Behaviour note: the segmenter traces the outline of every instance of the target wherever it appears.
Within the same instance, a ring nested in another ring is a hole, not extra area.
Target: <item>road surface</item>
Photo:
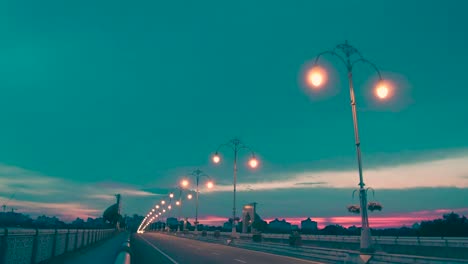
[[[221,263],[244,264],[248,263],[263,264],[287,263],[296,264],[319,264],[320,262],[305,260],[284,256],[238,248],[224,245],[205,242],[157,233],[146,233],[133,236],[132,245],[133,256],[132,264],[147,264],[151,263],[176,264],[202,264]]]
[[[48,263],[53,264],[78,264],[89,263],[110,264],[114,264],[116,256],[120,249],[123,243],[128,240],[129,233],[123,232],[113,237],[99,242],[91,246],[81,249],[75,252],[71,252],[55,258],[49,261]]]

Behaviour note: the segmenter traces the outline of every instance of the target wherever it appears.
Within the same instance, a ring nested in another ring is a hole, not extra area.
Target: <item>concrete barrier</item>
[[[100,240],[110,237],[115,233],[115,229],[93,230],[72,230],[64,229],[60,230],[46,229],[31,229],[5,228],[0,230],[0,264],[8,264],[13,263],[18,264],[27,263],[27,264],[43,262],[49,260],[54,257],[73,251],[92,244]],[[93,236],[96,238],[88,242],[84,243],[85,239],[85,234],[88,234],[87,238]],[[97,234],[101,234],[99,237]]]
[[[130,264],[131,262],[131,255],[127,252],[124,251],[120,253],[119,254],[116,259],[114,263],[115,264]]]
[[[131,262],[131,258],[132,252],[130,246],[130,237],[129,237],[126,242],[123,243],[119,251],[115,260],[114,264],[130,264]]]

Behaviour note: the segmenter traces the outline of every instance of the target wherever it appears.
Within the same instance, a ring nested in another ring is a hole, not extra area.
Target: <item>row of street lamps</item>
[[[190,176],[194,176],[196,180],[196,186],[195,190],[196,196],[196,210],[195,217],[196,233],[198,230],[198,215],[199,193],[199,185],[201,177],[206,177],[209,179],[206,183],[206,188],[210,189],[214,187],[214,183],[208,175],[204,174],[201,170],[197,169],[190,173]],[[183,194],[184,191],[190,191],[189,184],[190,186],[190,181],[186,178],[181,180],[179,184],[174,188],[179,191],[179,196],[175,203],[179,208],[178,219],[178,224],[182,215],[182,203],[184,197],[190,200],[194,197],[190,192],[185,197]],[[151,209],[138,228],[138,232],[145,230],[147,226],[153,222],[153,221],[161,219],[160,216],[167,212],[166,211],[165,207],[162,207],[161,208],[158,202],[155,207]],[[169,203],[166,208],[170,211],[172,208],[172,200],[174,197],[174,192],[170,192],[169,197]],[[166,204],[165,200],[160,201],[161,206],[163,206]],[[157,214],[153,215],[153,212],[158,209]],[[178,225],[178,230],[180,230],[180,225]]]
[[[375,88],[375,96],[381,100],[389,99],[394,93],[394,88],[390,82],[383,79],[379,69],[371,62],[363,57],[360,52],[346,41],[345,43],[337,45],[334,49],[328,50],[318,54],[315,59],[314,64],[305,74],[306,85],[314,90],[322,89],[328,81],[327,71],[322,67],[318,65],[319,60],[324,54],[329,54],[335,57],[345,65],[347,72],[350,96],[350,100],[353,122],[358,169],[359,179],[359,184],[360,210],[362,227],[361,232],[360,246],[361,252],[373,252],[373,247],[368,219],[367,206],[367,193],[364,182],[362,168],[361,145],[359,135],[355,96],[353,80],[353,70],[355,65],[359,63],[364,63],[370,65],[377,73],[379,80]],[[236,195],[237,173],[237,161],[238,155],[241,150],[246,150],[250,155],[249,166],[256,169],[259,165],[259,162],[252,150],[238,139],[234,138],[228,142],[219,146],[211,160],[216,164],[221,162],[220,150],[223,148],[231,149],[234,153],[233,176],[233,197],[232,220],[232,237],[237,239],[236,228],[238,219],[236,216]],[[198,204],[199,190],[198,186],[200,177],[207,176],[199,170],[195,170],[191,175],[196,177],[196,204],[195,223],[198,228]],[[154,221],[161,213],[152,217],[150,212],[142,223],[144,228],[138,230],[144,230],[148,224],[143,225],[148,220]],[[188,180],[184,180],[180,183],[184,188],[189,185]],[[209,182],[209,187],[213,187],[213,183]]]
[[[259,162],[254,153],[249,147],[236,138],[234,138],[228,142],[219,146],[212,158],[212,160],[215,164],[219,164],[221,161],[220,149],[226,147],[234,151],[233,176],[233,202],[232,219],[231,223],[232,227],[232,237],[237,238],[236,229],[238,219],[236,216],[236,196],[237,174],[237,161],[240,150],[247,150],[250,154],[250,158],[248,163],[251,168],[258,168]],[[199,223],[198,219],[199,201],[199,190],[200,178],[205,177],[209,179],[206,183],[206,187],[210,189],[214,187],[214,182],[209,176],[199,169],[195,169],[189,176],[195,177],[195,193],[196,197],[195,216],[195,233],[198,233],[198,227]],[[167,211],[163,208],[164,212],[158,211],[159,215],[152,215],[155,209],[149,212],[142,222],[137,231],[143,231],[150,223],[161,218],[158,217]],[[179,200],[175,202],[179,209],[179,217],[182,205],[182,194],[184,190],[189,189],[190,181],[185,177],[176,188],[179,190]],[[170,204],[167,209],[171,211],[172,198],[174,197],[174,193],[172,191],[169,195],[170,200]],[[187,198],[192,200],[192,194],[188,194]],[[164,200],[160,202],[163,206],[165,202]],[[157,209],[159,209],[159,205],[156,205]]]

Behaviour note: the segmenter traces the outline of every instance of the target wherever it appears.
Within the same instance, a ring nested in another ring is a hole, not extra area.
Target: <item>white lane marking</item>
[[[155,249],[169,260],[174,264],[178,264],[178,262],[177,262],[161,250],[158,248],[153,244],[147,240],[142,236],[139,237],[141,238],[147,243]]]
[[[247,263],[247,262],[242,260],[236,259],[233,260],[243,263]]]
[[[219,253],[213,252],[210,254],[217,255],[221,255]]]

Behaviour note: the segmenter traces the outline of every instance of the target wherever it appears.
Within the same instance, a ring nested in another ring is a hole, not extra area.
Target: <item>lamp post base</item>
[[[372,254],[367,254],[356,252],[350,252],[346,258],[345,261],[345,263],[360,264],[368,264],[372,260],[373,256]]]
[[[360,252],[363,253],[371,253],[375,252],[375,249],[372,242],[370,230],[369,228],[364,228],[361,230],[360,245]]]
[[[236,233],[231,233],[231,237],[232,239],[236,239],[240,238],[239,234],[235,232]]]

